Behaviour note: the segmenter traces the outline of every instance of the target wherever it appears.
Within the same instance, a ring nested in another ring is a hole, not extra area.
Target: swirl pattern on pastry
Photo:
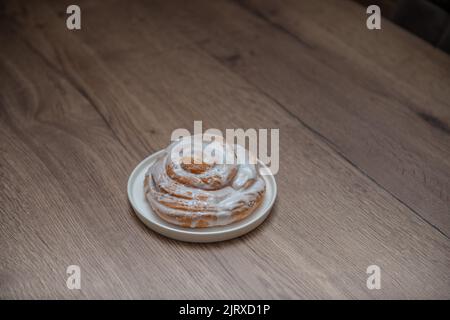
[[[253,212],[261,203],[265,190],[265,182],[258,171],[257,165],[248,163],[242,164],[221,164],[202,157],[202,161],[194,161],[196,157],[195,151],[191,153],[189,159],[173,157],[173,151],[181,142],[176,141],[166,149],[161,157],[149,167],[144,180],[144,190],[146,198],[152,208],[161,218],[170,223],[188,228],[201,228],[225,225],[242,220]],[[208,143],[203,143],[203,147],[207,147]]]

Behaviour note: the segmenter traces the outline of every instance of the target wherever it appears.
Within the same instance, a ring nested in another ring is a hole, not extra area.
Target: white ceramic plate
[[[276,197],[277,191],[276,181],[272,175],[263,175],[266,183],[266,192],[262,203],[250,216],[238,222],[226,226],[203,228],[185,228],[170,224],[159,217],[152,209],[145,198],[143,184],[145,174],[150,165],[154,162],[163,151],[162,150],[151,155],[144,160],[134,169],[129,178],[128,183],[128,197],[131,204],[138,217],[152,230],[173,239],[190,242],[212,242],[228,240],[246,234],[261,224],[270,212]],[[262,170],[268,170],[266,166],[259,161]]]

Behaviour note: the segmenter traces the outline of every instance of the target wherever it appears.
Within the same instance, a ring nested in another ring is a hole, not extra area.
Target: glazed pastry
[[[205,157],[201,151],[192,151],[187,156],[177,157],[177,149],[182,144],[181,139],[171,144],[157,161],[149,167],[144,180],[144,190],[146,198],[155,212],[164,220],[175,225],[192,228],[201,228],[226,225],[243,219],[250,215],[260,204],[265,192],[265,182],[259,173],[257,165],[246,162],[241,164],[219,161],[225,159],[225,155],[230,155],[230,146],[224,143],[219,143],[202,142],[202,149],[210,147],[229,150],[218,157],[212,158]],[[200,152],[203,156],[200,161],[198,159]],[[230,156],[236,158],[234,150]]]

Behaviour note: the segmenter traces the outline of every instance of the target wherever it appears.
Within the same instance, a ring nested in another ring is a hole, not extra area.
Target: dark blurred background
[[[405,29],[413,33],[435,46],[450,54],[450,0],[355,0],[365,6],[373,4],[380,6],[382,17],[387,18]]]

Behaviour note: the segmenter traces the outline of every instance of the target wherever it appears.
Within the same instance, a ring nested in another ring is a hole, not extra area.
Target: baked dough
[[[188,156],[178,157],[174,151],[183,143],[181,139],[171,144],[157,160],[149,167],[144,180],[144,190],[146,198],[155,212],[163,219],[169,223],[188,228],[202,228],[227,225],[245,218],[251,214],[260,204],[265,192],[265,182],[259,173],[258,165],[249,163],[247,156],[244,164],[237,164],[236,155],[233,151],[234,163],[228,164],[218,161],[218,156],[214,159],[203,157],[201,161],[197,159],[199,154],[198,150],[190,152]],[[213,148],[222,148],[227,150],[236,150],[225,143],[215,141]],[[202,148],[207,148],[212,146],[211,142],[202,142]]]

